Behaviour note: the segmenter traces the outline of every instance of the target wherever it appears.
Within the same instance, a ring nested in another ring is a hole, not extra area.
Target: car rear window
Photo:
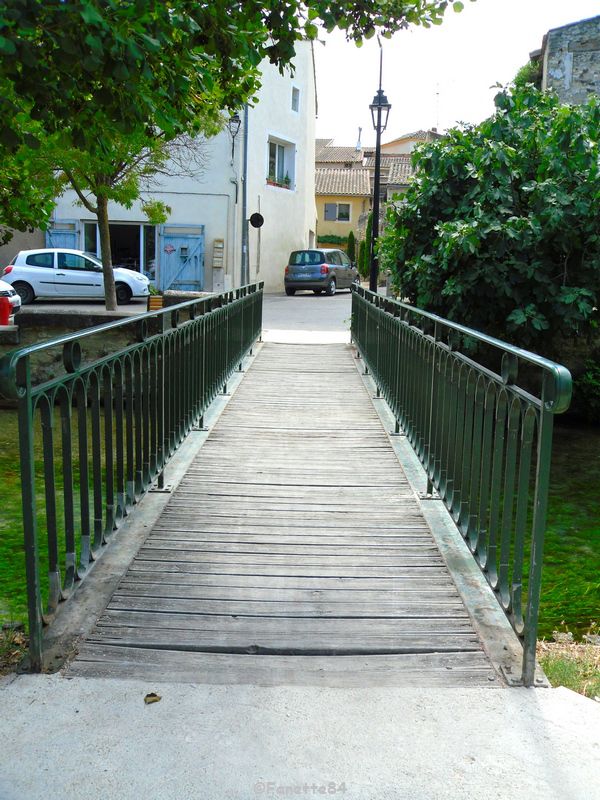
[[[324,262],[324,256],[322,252],[316,251],[310,251],[304,250],[302,251],[295,251],[291,253],[289,264],[292,265],[318,265]]]
[[[53,268],[54,264],[54,254],[50,251],[45,253],[40,253],[28,255],[26,258],[26,264],[29,266],[48,268]]]

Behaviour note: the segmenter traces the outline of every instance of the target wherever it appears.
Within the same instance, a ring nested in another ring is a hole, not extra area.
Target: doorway
[[[110,224],[109,228],[110,232],[110,237],[112,261],[114,267],[123,267],[134,270],[139,271],[140,267],[140,230],[141,226],[138,224]]]

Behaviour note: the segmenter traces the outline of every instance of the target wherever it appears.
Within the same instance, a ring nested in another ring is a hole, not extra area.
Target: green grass
[[[565,655],[544,655],[539,658],[540,664],[552,686],[563,686],[591,698],[600,696],[600,673],[593,659],[577,658]]]
[[[542,596],[539,633],[540,638],[550,638],[554,630],[568,629],[578,638],[597,622],[600,606],[600,480],[600,428],[564,426],[560,425],[555,431],[550,497],[542,579]]]

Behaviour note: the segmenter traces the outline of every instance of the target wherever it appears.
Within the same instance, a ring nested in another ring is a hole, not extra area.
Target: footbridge
[[[0,362],[0,391],[18,404],[31,669],[49,669],[57,640],[73,630],[66,675],[167,678],[189,682],[348,686],[490,686],[536,683],[535,652],[553,417],[568,408],[571,376],[563,367],[457,324],[359,288],[352,295],[351,344],[262,343],[262,285],[256,285],[112,323],[12,352]]]

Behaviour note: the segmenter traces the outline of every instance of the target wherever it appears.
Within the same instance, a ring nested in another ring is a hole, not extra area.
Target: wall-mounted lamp
[[[234,156],[235,139],[240,129],[241,125],[241,118],[237,112],[231,116],[227,124],[228,129],[230,134],[232,138],[232,143],[231,158],[233,163]]]

